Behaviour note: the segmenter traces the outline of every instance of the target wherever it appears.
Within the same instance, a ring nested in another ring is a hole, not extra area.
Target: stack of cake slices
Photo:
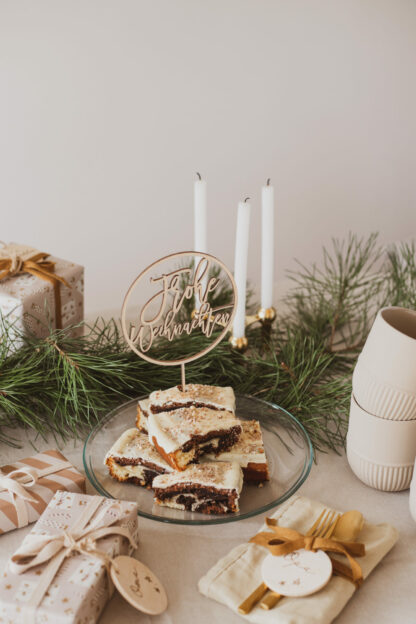
[[[161,505],[196,512],[219,514],[239,511],[238,503],[243,482],[260,484],[269,479],[268,465],[264,449],[260,425],[257,421],[239,421],[235,415],[235,396],[232,388],[192,384],[183,387],[179,386],[151,393],[148,399],[138,401],[136,427],[125,431],[115,443],[107,454],[105,460],[111,476],[120,481],[131,482],[154,490],[155,502]]]

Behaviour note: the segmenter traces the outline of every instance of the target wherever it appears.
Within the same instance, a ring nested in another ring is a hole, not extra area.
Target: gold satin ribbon
[[[0,258],[0,281],[4,279],[25,273],[31,274],[51,283],[54,289],[55,307],[55,320],[57,329],[62,329],[62,319],[61,302],[60,285],[61,283],[70,288],[66,280],[54,272],[55,263],[47,259],[50,255],[43,252],[39,252],[27,259],[22,259],[18,254],[11,254],[11,257],[5,258]]]
[[[112,535],[118,535],[127,538],[132,548],[137,547],[128,528],[119,526],[103,525],[105,513],[105,508],[98,510],[104,498],[92,496],[86,505],[81,515],[71,528],[56,535],[30,534],[26,537],[24,545],[12,557],[9,564],[11,571],[15,574],[22,574],[28,570],[41,564],[48,563],[42,571],[38,581],[25,605],[27,619],[33,623],[36,619],[36,611],[49,587],[65,559],[75,552],[101,559],[106,569],[108,578],[110,597],[115,589],[111,579],[110,570],[112,563],[112,557],[101,551],[95,549],[95,544],[98,539]],[[97,516],[93,517],[98,509]],[[116,522],[113,518],[110,522]]]
[[[72,464],[67,461],[62,461],[56,462],[47,468],[42,470],[38,470],[29,466],[23,466],[5,474],[0,470],[0,492],[7,491],[10,496],[11,501],[15,508],[17,517],[17,527],[20,528],[28,525],[29,521],[28,512],[26,502],[38,503],[39,501],[31,495],[27,488],[31,488],[35,486],[39,479],[67,468],[73,468]]]
[[[272,555],[279,556],[283,556],[300,549],[313,550],[311,551],[322,550],[328,552],[341,554],[347,557],[350,568],[335,559],[331,559],[333,566],[333,572],[350,580],[358,587],[359,587],[363,580],[361,567],[354,557],[365,556],[365,548],[364,544],[355,542],[343,542],[321,537],[306,536],[293,529],[278,526],[276,520],[267,518],[266,521],[267,526],[271,528],[273,532],[263,532],[259,533],[249,540],[250,542],[258,544],[267,548]]]

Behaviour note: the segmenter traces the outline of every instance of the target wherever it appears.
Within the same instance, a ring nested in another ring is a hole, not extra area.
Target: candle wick
[[[244,199],[244,203],[246,203],[250,198],[251,197],[247,197]]]
[[[199,172],[196,172],[197,177],[198,175],[199,180],[202,180],[202,178]]]
[[[270,178],[268,178],[267,181],[266,185],[267,184],[268,187],[270,184]]]

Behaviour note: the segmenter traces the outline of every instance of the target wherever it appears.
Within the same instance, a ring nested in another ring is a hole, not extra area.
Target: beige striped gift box
[[[12,464],[5,465],[0,468],[0,534],[25,526],[36,521],[46,508],[55,493],[60,490],[76,493],[85,493],[85,477],[73,467],[71,463],[57,450],[48,450],[28,458],[23,459]]]

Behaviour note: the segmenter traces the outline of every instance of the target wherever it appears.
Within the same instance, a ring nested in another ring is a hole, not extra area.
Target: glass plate
[[[313,449],[308,435],[299,421],[283,408],[250,396],[236,396],[236,416],[242,420],[256,419],[261,422],[264,444],[270,472],[270,481],[264,483],[263,487],[245,484],[241,494],[238,513],[223,515],[210,515],[173,509],[154,504],[152,491],[136,485],[119,482],[109,476],[104,460],[106,453],[119,436],[127,429],[135,426],[137,399],[132,400],[114,409],[91,431],[84,445],[83,460],[86,473],[91,483],[101,495],[112,498],[137,501],[140,516],[163,522],[197,525],[225,523],[244,519],[264,512],[280,504],[297,491],[309,474],[313,460]]]

